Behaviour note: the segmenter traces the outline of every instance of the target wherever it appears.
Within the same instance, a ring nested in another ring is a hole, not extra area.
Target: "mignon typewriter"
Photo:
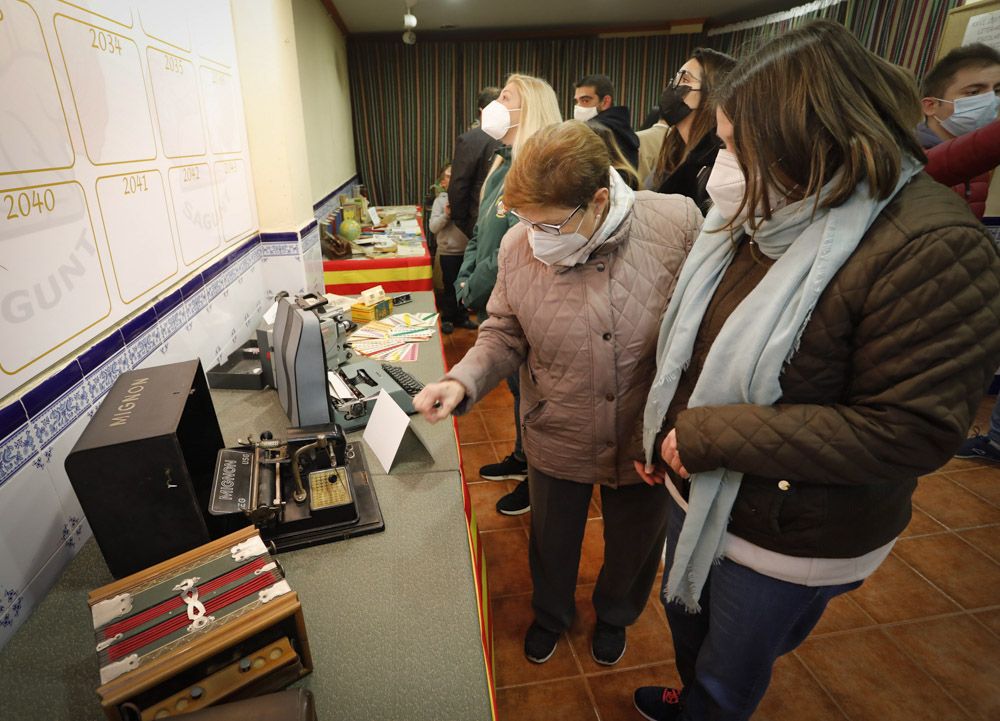
[[[271,542],[277,552],[384,530],[384,524],[360,443],[348,443],[341,428],[336,423],[287,429],[286,438],[276,438],[269,430],[240,440],[237,447],[221,449],[218,454],[208,509],[212,515],[244,514],[266,540]]]

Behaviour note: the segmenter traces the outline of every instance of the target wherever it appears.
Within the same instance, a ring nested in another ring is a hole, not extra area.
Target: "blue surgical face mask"
[[[953,101],[938,99],[939,101],[953,103],[954,111],[952,115],[939,121],[943,128],[952,135],[959,136],[983,127],[997,118],[997,113],[1000,106],[1000,100],[994,92],[987,92],[976,95],[959,98]]]

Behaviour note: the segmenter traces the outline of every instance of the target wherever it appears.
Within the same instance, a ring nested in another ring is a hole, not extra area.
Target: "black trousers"
[[[618,488],[602,486],[600,490],[604,523],[604,562],[593,593],[592,600],[599,619],[618,626],[628,626],[635,622],[645,607],[661,560],[667,528],[669,494],[662,485],[652,487],[640,483]],[[532,515],[529,551],[529,560],[533,583],[533,607],[538,624],[554,632],[564,632],[571,625],[575,610],[574,600],[581,549],[593,485],[555,478],[530,467],[528,472]]]
[[[467,313],[459,306],[454,285],[459,273],[464,255],[445,255],[441,254],[439,260],[441,269],[443,288],[441,296],[441,320],[458,323],[467,318]]]

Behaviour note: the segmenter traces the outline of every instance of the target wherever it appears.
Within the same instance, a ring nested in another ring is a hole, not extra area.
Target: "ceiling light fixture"
[[[404,30],[402,37],[404,44],[411,45],[416,44],[416,34],[412,31],[417,25],[417,17],[413,15],[412,10],[417,0],[405,0],[405,13],[403,17],[403,22]]]

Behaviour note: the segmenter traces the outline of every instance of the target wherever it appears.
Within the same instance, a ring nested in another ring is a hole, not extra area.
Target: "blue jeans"
[[[998,394],[998,398],[991,415],[990,427],[988,433],[988,437],[995,443],[1000,444],[1000,394]]]
[[[814,627],[832,598],[860,586],[861,582],[825,587],[809,587],[770,578],[725,558],[712,568],[700,600],[701,613],[687,614],[682,606],[665,602],[667,571],[661,596],[672,633],[677,667],[683,683],[683,721],[733,721],[749,719],[765,694],[775,661],[801,644]],[[668,526],[666,568],[669,572],[685,512],[673,501]]]

